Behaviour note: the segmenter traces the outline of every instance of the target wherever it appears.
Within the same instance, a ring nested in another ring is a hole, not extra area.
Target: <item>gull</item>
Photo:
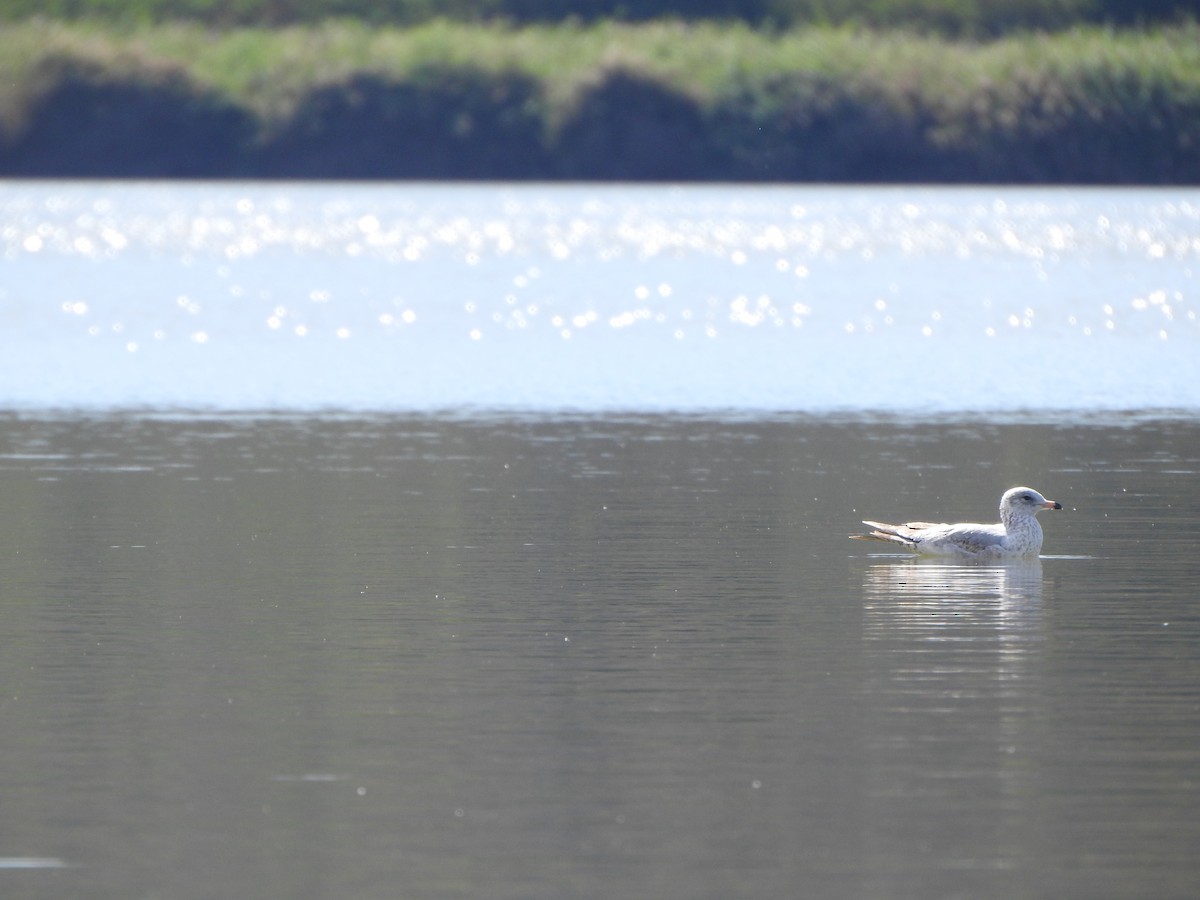
[[[917,522],[895,525],[866,520],[862,523],[873,529],[870,533],[851,535],[852,539],[891,542],[916,552],[933,555],[991,559],[1037,556],[1041,548],[1044,534],[1035,516],[1044,509],[1062,510],[1061,503],[1047,499],[1039,492],[1027,487],[1014,487],[1004,493],[999,504],[1000,524],[957,523],[947,524]]]

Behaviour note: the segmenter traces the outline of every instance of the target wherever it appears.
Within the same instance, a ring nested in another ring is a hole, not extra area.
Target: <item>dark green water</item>
[[[0,622],[0,896],[18,898],[673,898],[1194,897],[1200,890],[1200,563],[1200,425],[1183,421],[1063,425],[641,418],[563,420],[18,418],[0,419]],[[918,564],[845,539],[861,518],[990,519],[1001,490],[1024,482],[1065,505],[1044,517],[1044,559],[1000,567]]]

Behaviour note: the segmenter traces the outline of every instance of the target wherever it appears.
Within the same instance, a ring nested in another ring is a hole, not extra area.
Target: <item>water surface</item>
[[[651,416],[555,418],[40,416],[0,420],[2,567],[0,892],[6,897],[680,897],[1195,897],[1200,883],[1197,777],[1200,760],[1200,627],[1195,588],[1200,431],[1194,422],[1136,420],[1114,425]],[[1044,515],[1045,558],[1010,567],[922,564],[845,539],[861,517],[987,518],[1004,488],[1027,481],[1066,507]]]
[[[0,408],[330,411],[690,411],[959,413],[1088,410],[1200,410],[1200,328],[1196,281],[1200,254],[1200,203],[1194,190],[694,186],[231,184],[36,182],[0,185]]]
[[[1192,191],[992,189],[30,183],[0,185],[0,566],[0,896],[81,898],[822,897],[1194,897],[1199,894],[1200,620],[1196,612],[1200,381],[1195,283],[1200,213]],[[1005,567],[922,563],[845,539],[862,518],[989,519],[1003,490],[1023,482],[1056,499],[1042,559]]]

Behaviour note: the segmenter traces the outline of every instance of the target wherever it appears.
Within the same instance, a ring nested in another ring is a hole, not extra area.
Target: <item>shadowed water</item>
[[[1200,762],[1200,619],[1196,607],[1200,427],[1163,421],[1061,425],[661,417],[590,419],[8,417],[0,423],[2,653],[0,657],[0,895],[17,898],[768,897],[1194,897],[1200,885],[1197,773]],[[1044,515],[1044,558],[1002,567],[923,563],[846,539],[862,518],[989,519],[1003,488],[1027,482],[1066,507]]]

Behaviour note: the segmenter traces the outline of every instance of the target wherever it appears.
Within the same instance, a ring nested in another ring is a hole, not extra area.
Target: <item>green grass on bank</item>
[[[213,158],[183,171],[340,171],[396,171],[396,160],[412,157],[414,174],[437,173],[451,157],[477,177],[502,177],[524,159],[526,178],[554,172],[563,177],[772,177],[815,180],[859,177],[1162,182],[1200,182],[1200,25],[1128,30],[1081,28],[1055,33],[1027,33],[986,41],[951,40],[924,34],[828,27],[771,32],[739,24],[665,22],[508,26],[433,21],[413,28],[373,28],[357,20],[327,21],[315,26],[213,30],[182,23],[122,27],[34,20],[0,28],[0,163],[8,152],[12,172],[35,172],[83,132],[97,145],[94,154],[118,162],[141,145],[112,149],[111,141],[175,131],[176,150],[161,149],[164,172],[195,146]],[[63,171],[78,171],[83,143]]]
[[[952,107],[971,101],[981,90],[1003,94],[1007,85],[1084,81],[1135,82],[1171,91],[1200,89],[1200,27],[1185,26],[1133,31],[1081,29],[1055,34],[1029,34],[980,43],[893,32],[828,27],[769,34],[739,25],[664,23],[510,27],[470,25],[438,21],[409,29],[371,27],[355,21],[328,22],[311,27],[214,31],[188,24],[115,28],[92,23],[37,20],[0,28],[0,114],[8,118],[20,110],[47,60],[66,57],[87,61],[117,76],[170,70],[267,118],[288,115],[297,99],[314,86],[333,84],[364,72],[400,81],[427,67],[469,67],[497,73],[522,73],[541,82],[552,107],[568,105],[581,87],[605,71],[620,68],[658,80],[703,101],[739,85],[802,73],[861,85],[897,101],[919,95],[930,106]]]
[[[298,0],[64,0],[0,0],[0,21],[15,22],[38,16],[67,21],[89,21],[116,24],[158,24],[187,21],[214,28],[308,26],[333,18],[354,19],[376,26],[414,26],[438,19],[477,23],[493,22],[562,24],[571,20],[592,23],[604,20],[640,22],[672,18],[690,21],[738,22],[777,29],[838,25],[880,28],[900,28],[951,35],[994,36],[1016,30],[1059,30],[1084,25],[1132,25],[1171,24],[1200,16],[1200,0],[569,0]]]

